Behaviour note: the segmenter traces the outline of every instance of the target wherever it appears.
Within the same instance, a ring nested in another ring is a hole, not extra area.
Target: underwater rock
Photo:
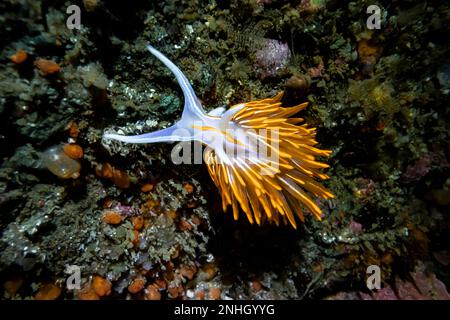
[[[449,166],[448,162],[437,154],[431,153],[427,153],[413,163],[409,165],[403,173],[401,177],[402,182],[407,183],[416,182],[426,176],[432,168],[434,166],[445,168]]]
[[[320,57],[320,59],[317,66],[309,68],[308,73],[311,78],[318,78],[322,76],[325,70],[325,68],[323,60]]]
[[[350,225],[349,223],[349,228],[353,233],[357,234],[361,234],[363,232],[363,228],[362,224],[355,221],[356,220],[351,220]]]
[[[450,90],[450,64],[444,64],[437,72],[437,78],[441,87],[441,91],[445,94],[448,94]]]
[[[324,8],[326,4],[326,0],[301,0],[299,5],[298,6],[299,10],[308,14],[313,14]]]
[[[440,205],[445,206],[450,204],[450,190],[440,189],[433,189],[431,190],[425,194],[425,198],[431,201],[436,204]]]
[[[373,74],[373,70],[376,63],[381,53],[381,47],[374,44],[369,41],[365,40],[358,41],[357,50],[358,54],[361,65],[361,71],[363,75],[370,76]]]
[[[302,75],[295,75],[290,78],[286,81],[284,85],[285,89],[285,94],[282,101],[290,104],[294,104],[299,101],[305,101],[310,88],[310,84],[311,80],[309,76],[301,74]]]
[[[426,272],[423,268],[423,266],[419,266],[416,271],[410,273],[411,281],[403,280],[398,277],[395,278],[395,282],[393,287],[390,285],[385,285],[380,289],[369,294],[364,292],[357,292],[353,291],[347,292],[340,292],[325,299],[332,300],[449,300],[450,296],[444,283],[439,280],[434,273]]]
[[[8,280],[5,281],[3,286],[5,291],[6,292],[7,292],[10,297],[14,297],[18,291],[22,286],[24,282],[24,278],[22,277],[13,277]]]
[[[87,12],[93,12],[98,6],[100,1],[98,0],[83,0],[83,5]]]
[[[31,144],[27,144],[17,148],[14,154],[7,160],[5,164],[10,167],[15,168],[31,168],[36,169],[42,166],[42,162],[41,155],[35,150]]]
[[[75,179],[79,177],[79,173],[81,166],[79,162],[69,157],[63,150],[62,146],[54,146],[43,152],[41,156],[43,163],[52,173],[61,178],[67,179],[71,178]]]
[[[32,243],[26,235],[24,234],[16,223],[11,223],[3,234],[0,243],[7,244],[4,250],[0,254],[0,271],[5,266],[9,266],[15,264],[23,268],[24,271],[31,271],[37,263],[41,262],[45,259],[41,254],[40,248]]]
[[[93,63],[83,67],[79,67],[76,71],[80,73],[80,76],[83,81],[83,85],[87,88],[94,87],[99,89],[106,90],[108,84],[108,80],[105,75],[102,68],[99,64]]]
[[[450,266],[450,252],[447,250],[442,250],[434,252],[433,251],[433,256],[441,265],[446,266]]]
[[[418,5],[397,1],[381,4],[382,30],[367,31],[367,15],[361,3],[320,0],[277,1],[272,0],[224,1],[196,7],[192,1],[169,0],[151,4],[135,1],[126,5],[100,0],[79,0],[82,11],[82,30],[68,30],[65,1],[17,1],[2,2],[0,35],[4,56],[0,77],[0,97],[2,160],[0,171],[0,292],[3,286],[4,299],[34,299],[47,283],[60,285],[63,291],[57,299],[139,299],[158,300],[172,297],[192,299],[282,299],[291,298],[322,299],[326,293],[340,292],[348,299],[396,299],[413,297],[447,297],[444,286],[435,281],[433,273],[406,274],[408,281],[394,280],[429,250],[435,257],[421,257],[448,287],[448,251],[445,246],[448,235],[449,168],[448,99],[450,83],[448,4],[434,1]],[[183,102],[170,77],[142,51],[148,42],[158,45],[187,70],[207,110],[286,89],[282,107],[309,100],[310,108],[298,115],[320,128],[317,141],[333,150],[330,186],[338,199],[325,207],[326,222],[318,224],[308,215],[302,236],[267,226],[260,229],[219,214],[220,206],[217,192],[198,166],[175,166],[169,161],[168,146],[109,146],[121,156],[109,155],[100,145],[101,131],[113,123],[126,127],[123,133],[144,132],[167,126],[179,118]],[[83,179],[63,183],[42,168],[41,152],[58,141],[76,143],[84,148]],[[381,264],[383,286],[376,294],[364,289],[367,264]],[[75,264],[82,268],[82,291],[65,292],[65,266]],[[100,298],[91,285],[94,274],[110,280],[114,293]],[[58,63],[61,71],[46,75],[32,63],[41,58]],[[106,209],[117,211],[122,222],[108,226],[101,218]],[[119,167],[136,186],[120,190],[111,179],[123,176]],[[94,176],[91,167],[105,162],[102,175]],[[166,279],[166,265],[171,262],[171,271]],[[432,153],[442,154],[443,161],[435,158]],[[309,79],[309,87],[299,76]],[[196,266],[196,272],[184,266]],[[184,183],[196,179],[201,183]],[[16,275],[22,279],[11,282]]]

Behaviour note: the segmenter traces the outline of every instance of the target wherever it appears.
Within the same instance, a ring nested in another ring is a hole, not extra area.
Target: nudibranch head
[[[150,133],[134,136],[125,136],[106,133],[103,138],[117,140],[129,143],[142,143],[188,141],[199,141],[206,145],[204,159],[211,177],[221,193],[224,212],[231,204],[234,218],[238,219],[240,207],[250,222],[260,224],[265,221],[272,222],[278,225],[281,221],[296,228],[296,216],[304,222],[304,207],[318,219],[322,219],[322,211],[310,196],[328,199],[334,196],[317,181],[329,178],[320,170],[329,166],[316,160],[317,156],[329,156],[332,151],[317,149],[315,137],[315,128],[308,128],[301,118],[291,118],[307,106],[307,102],[287,109],[281,106],[282,92],[272,98],[238,104],[226,110],[216,109],[207,114],[202,107],[186,77],[168,58],[149,45],[148,50],[164,63],[175,75],[183,91],[185,102],[181,119],[171,127]]]

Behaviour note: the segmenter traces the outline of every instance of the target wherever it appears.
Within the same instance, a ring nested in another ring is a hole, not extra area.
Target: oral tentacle
[[[133,143],[137,144],[142,143],[172,142],[187,141],[193,140],[193,136],[189,131],[179,127],[176,123],[175,125],[167,128],[152,132],[143,134],[130,136],[115,134],[107,133],[103,135],[105,139],[115,140],[127,143]]]
[[[147,49],[164,64],[170,69],[175,76],[183,92],[185,103],[184,107],[183,116],[190,116],[194,115],[198,117],[201,117],[205,115],[205,112],[202,107],[193,89],[188,80],[181,70],[172,62],[164,55],[159,51],[150,45],[148,45]],[[193,115],[189,115],[190,112]]]

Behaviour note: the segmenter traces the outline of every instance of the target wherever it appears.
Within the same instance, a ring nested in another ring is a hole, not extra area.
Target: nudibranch
[[[277,226],[281,221],[296,228],[296,217],[303,222],[305,208],[321,221],[323,212],[310,196],[328,199],[334,195],[317,181],[329,178],[320,170],[329,166],[316,160],[316,156],[329,156],[332,151],[317,149],[315,137],[315,128],[308,128],[301,118],[293,118],[298,112],[306,107],[307,103],[287,108],[281,106],[282,92],[271,98],[234,105],[227,110],[218,108],[206,114],[188,80],[179,68],[160,52],[151,46],[147,49],[171,70],[181,87],[184,97],[184,108],[180,120],[170,127],[150,133],[133,136],[105,133],[103,139],[112,139],[127,143],[144,143],[190,141],[199,141],[206,146],[203,156],[211,178],[220,191],[224,212],[231,204],[234,219],[238,219],[240,208],[246,215],[250,223],[274,222]]]

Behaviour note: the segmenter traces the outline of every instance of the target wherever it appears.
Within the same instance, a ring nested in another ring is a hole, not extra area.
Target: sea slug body
[[[320,170],[329,166],[316,160],[316,156],[329,156],[332,151],[315,148],[315,128],[308,128],[303,122],[303,118],[291,118],[307,106],[307,102],[287,109],[281,106],[282,92],[274,97],[235,105],[226,110],[219,108],[209,113],[205,112],[189,82],[179,68],[160,52],[151,46],[147,49],[168,67],[174,74],[183,91],[184,99],[184,107],[181,119],[172,126],[158,131],[134,136],[126,136],[109,133],[104,133],[104,139],[111,139],[129,143],[143,143],[189,141],[199,141],[206,145],[204,158],[211,177],[221,193],[224,212],[231,204],[234,218],[238,219],[240,208],[244,211],[250,223],[274,222],[277,226],[281,221],[296,228],[296,216],[304,222],[304,207],[318,219],[322,219],[322,211],[310,196],[333,199],[334,195],[316,180],[328,179],[327,175]]]

